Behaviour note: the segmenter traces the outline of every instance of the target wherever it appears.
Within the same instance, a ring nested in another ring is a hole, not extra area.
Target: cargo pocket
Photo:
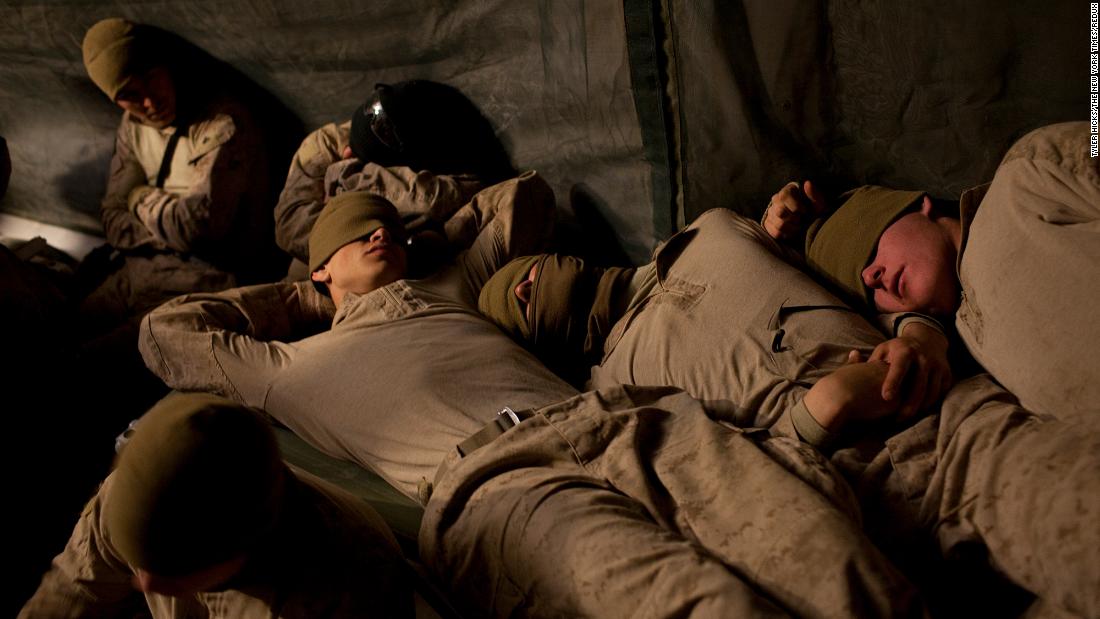
[[[884,337],[854,310],[842,304],[799,304],[787,299],[777,308],[767,313],[763,333],[769,359],[775,372],[792,382],[809,386],[822,376],[844,364],[851,349],[869,352]]]

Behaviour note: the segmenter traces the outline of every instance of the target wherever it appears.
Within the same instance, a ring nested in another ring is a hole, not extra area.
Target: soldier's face
[[[345,293],[350,292],[364,294],[405,277],[407,269],[407,255],[399,234],[392,232],[389,228],[381,227],[364,237],[343,246],[320,268],[312,274],[312,280],[326,283],[335,302],[339,304]]]
[[[177,98],[174,83],[167,69],[160,67],[156,67],[141,75],[132,77],[125,87],[116,95],[115,102],[130,115],[134,120],[160,130],[170,125],[176,118],[176,108]]]
[[[926,196],[920,211],[907,214],[890,225],[881,236],[874,256],[861,275],[864,285],[872,291],[876,308],[882,312],[897,312],[912,311],[935,315],[951,315],[959,305],[959,283],[955,270],[956,250],[950,234],[943,226],[937,224],[930,215],[932,208],[931,200]]]

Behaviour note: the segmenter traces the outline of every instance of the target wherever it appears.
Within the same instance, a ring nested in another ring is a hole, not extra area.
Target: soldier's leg
[[[459,610],[472,616],[681,617],[753,617],[786,616],[768,598],[702,548],[654,523],[642,506],[578,467],[521,467],[483,481],[454,514],[447,505],[438,511],[440,492],[447,492],[446,481],[434,493],[421,532],[421,557],[449,592]]]

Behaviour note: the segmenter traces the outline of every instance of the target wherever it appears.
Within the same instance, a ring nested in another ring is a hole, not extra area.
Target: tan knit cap
[[[151,65],[148,55],[151,50],[147,40],[149,35],[142,26],[121,18],[108,18],[95,23],[85,34],[82,47],[84,65],[90,78],[112,101],[133,77]]]
[[[858,301],[873,306],[873,292],[863,285],[862,272],[873,256],[882,232],[914,206],[918,208],[925,192],[894,190],[877,186],[864,186],[844,194],[846,201],[828,218],[814,222],[807,232],[805,246],[806,261],[816,271],[837,286],[841,292],[849,296],[849,301]]]
[[[122,449],[113,472],[111,486],[103,501],[103,516],[109,541],[128,564],[163,577],[186,575],[248,553],[275,525],[282,506],[287,473],[268,422],[257,414],[226,399],[210,395],[177,393],[164,398],[138,421],[133,437]]]
[[[403,231],[403,225],[396,209],[390,202],[379,196],[366,192],[345,192],[337,195],[329,200],[315,222],[309,238],[309,269],[311,273],[322,267],[335,252],[345,245],[370,234],[379,228],[385,226],[393,227],[398,231]]]

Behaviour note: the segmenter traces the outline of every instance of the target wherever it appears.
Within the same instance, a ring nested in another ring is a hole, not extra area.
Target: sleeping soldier
[[[139,315],[177,294],[223,288],[262,281],[271,275],[278,257],[272,238],[268,149],[252,112],[210,73],[216,68],[186,64],[193,55],[168,33],[116,18],[102,20],[88,30],[82,46],[87,73],[106,96],[124,110],[117,134],[102,211],[104,230],[111,247],[123,255],[122,265],[85,300],[85,307],[124,316]]]
[[[787,438],[771,439],[715,422],[705,407],[679,390],[612,387],[580,395],[477,313],[477,294],[494,270],[515,256],[539,249],[550,226],[554,202],[550,188],[533,172],[483,190],[451,220],[481,222],[474,244],[441,272],[421,280],[404,279],[403,231],[395,207],[367,192],[344,192],[329,200],[309,235],[312,280],[332,297],[322,296],[306,281],[179,297],[148,315],[142,326],[141,349],[150,368],[176,389],[214,391],[265,411],[321,450],[371,468],[404,493],[427,504],[418,542],[422,559],[464,613],[476,616],[908,616],[924,612],[911,587],[860,533],[849,490],[818,453]],[[332,301],[338,306],[328,331],[296,340],[295,327],[327,320]],[[464,209],[479,216],[459,219]]]
[[[205,394],[171,394],[152,408],[140,421],[130,441],[123,447],[113,470],[83,511],[70,540],[23,609],[19,617],[118,617],[150,614],[153,618],[218,617],[231,618],[412,617],[413,601],[409,567],[405,565],[395,538],[381,517],[361,500],[318,478],[284,465],[268,421],[258,414],[223,398]]]
[[[915,557],[932,565],[976,546],[998,574],[1038,596],[1037,604],[1085,615],[1100,613],[1100,568],[1080,550],[1099,544],[1100,437],[1071,424],[1030,413],[987,375],[974,376],[953,388],[935,414],[909,425],[912,416],[892,410],[913,397],[884,399],[885,380],[878,381],[878,398],[848,387],[834,391],[836,368],[848,368],[853,349],[861,357],[878,351],[884,336],[847,305],[793,265],[801,259],[774,241],[762,227],[727,210],[708,211],[657,250],[653,264],[635,270],[593,268],[571,258],[544,255],[518,260],[499,271],[483,289],[479,303],[485,313],[535,353],[559,365],[589,360],[588,389],[621,383],[676,386],[705,401],[728,400],[735,405],[732,421],[742,427],[761,427],[830,450],[861,499],[867,532],[898,562]],[[925,385],[920,407],[927,410],[950,379],[931,379],[945,363],[947,340],[937,332],[909,350],[918,356],[936,356],[930,371],[908,379],[907,385]],[[824,382],[833,396],[820,400],[810,393]],[[900,313],[905,338],[911,317]],[[832,404],[847,412],[835,416]]]
[[[952,320],[962,342],[976,361],[1033,412],[1069,419],[1100,414],[1100,364],[1095,352],[1100,343],[1100,330],[1093,314],[1100,299],[1100,164],[1088,154],[1088,124],[1081,122],[1051,125],[1025,135],[1006,153],[991,183],[966,191],[954,209],[920,192],[895,191],[879,187],[864,187],[849,193],[845,202],[825,219],[825,206],[810,184],[791,183],[774,197],[763,224],[773,236],[798,242],[805,236],[807,263],[855,301],[881,311],[917,311]]]
[[[489,123],[463,94],[451,86],[426,80],[410,80],[389,85],[380,83],[347,122],[326,124],[305,137],[293,159],[275,211],[275,242],[295,258],[301,270],[308,262],[308,236],[327,199],[341,191],[366,191],[387,199],[399,210],[412,243],[432,243],[443,222],[482,188],[516,175]],[[292,265],[292,275],[300,270]]]
[[[271,139],[242,94],[229,84],[228,70],[169,32],[113,17],[95,23],[83,39],[83,61],[89,77],[109,99],[123,110],[100,214],[108,244],[91,253],[81,266],[76,291],[83,366],[78,373],[96,374],[87,381],[92,390],[108,384],[113,407],[128,417],[146,409],[160,391],[141,396],[146,375],[135,345],[140,316],[168,299],[187,292],[220,290],[234,286],[272,280],[284,273],[287,262],[273,242]],[[133,406],[123,406],[121,396],[135,399]]]

